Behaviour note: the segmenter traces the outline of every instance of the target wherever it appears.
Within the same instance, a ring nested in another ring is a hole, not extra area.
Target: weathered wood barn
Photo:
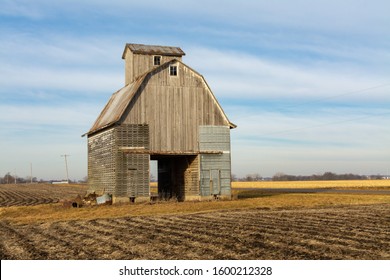
[[[88,176],[89,192],[113,194],[113,201],[145,201],[154,196],[150,188],[150,160],[156,160],[158,173],[158,196],[165,198],[176,198],[180,201],[198,199],[231,198],[231,179],[230,129],[237,127],[230,122],[211,90],[203,76],[182,62],[182,56],[186,54],[178,47],[126,44],[122,57],[125,61],[125,86],[113,94],[87,134],[88,138]]]

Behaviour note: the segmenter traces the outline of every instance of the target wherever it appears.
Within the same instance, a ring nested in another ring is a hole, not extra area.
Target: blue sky
[[[37,0],[0,0],[0,8],[0,177],[7,172],[23,177],[29,175],[31,162],[34,176],[45,179],[65,179],[65,164],[61,154],[71,154],[68,160],[71,179],[80,179],[87,175],[87,154],[86,139],[81,137],[90,127],[113,92],[124,86],[124,63],[121,57],[125,43],[138,43],[180,46],[187,54],[182,61],[203,74],[231,121],[239,126],[232,131],[232,172],[240,176],[251,173],[258,173],[263,176],[271,176],[278,172],[307,175],[327,172],[367,174],[387,173],[390,167],[390,2],[385,0],[271,1],[156,0],[136,1],[113,0],[61,1]]]

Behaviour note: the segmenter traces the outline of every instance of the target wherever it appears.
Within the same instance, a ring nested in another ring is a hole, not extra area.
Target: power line
[[[33,181],[32,165],[32,163],[30,163],[30,183],[34,182]]]
[[[390,112],[386,112],[386,113],[377,114],[373,115],[355,118],[344,120],[342,120],[331,122],[320,124],[309,126],[297,128],[290,129],[272,132],[261,135],[261,136],[265,136],[281,134],[287,134],[291,132],[301,131],[304,130],[314,128],[327,126],[332,125],[349,122],[359,120],[367,119],[376,117],[390,114]]]
[[[262,135],[263,136],[273,135],[280,134],[284,134],[292,132],[300,131],[304,130],[318,127],[322,127],[332,125],[348,122],[359,120],[367,119],[371,118],[385,115],[390,114],[390,112],[386,112],[384,113],[378,114],[343,120],[336,121],[325,123],[309,126],[284,130],[272,132]],[[304,105],[316,103],[318,103],[322,101],[336,98],[342,96],[350,95],[368,91],[379,88],[386,87],[390,86],[390,83],[384,83],[386,84],[382,84],[362,89],[340,94],[330,96],[322,98],[316,100],[289,106],[284,106],[285,109],[289,108],[298,107]]]
[[[333,95],[321,98],[316,99],[311,101],[303,102],[301,103],[284,106],[285,109],[290,108],[299,107],[305,105],[318,103],[323,101],[333,99],[344,96],[356,94],[373,90],[374,89],[376,89],[390,86],[390,83],[385,83],[383,84],[382,84],[366,88],[349,92]]]

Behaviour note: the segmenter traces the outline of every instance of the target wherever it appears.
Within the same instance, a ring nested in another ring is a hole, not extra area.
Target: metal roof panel
[[[90,130],[87,134],[91,134],[115,123],[120,120],[120,119],[133,97],[137,91],[145,76],[146,75],[142,75],[132,83],[127,85],[113,94],[107,103],[105,107],[99,116]]]
[[[180,49],[182,48],[170,46],[146,45],[140,44],[131,44],[127,43],[125,47],[122,57],[123,59],[125,56],[126,48],[129,48],[133,53],[138,54],[157,55],[176,56],[180,57],[186,54]]]

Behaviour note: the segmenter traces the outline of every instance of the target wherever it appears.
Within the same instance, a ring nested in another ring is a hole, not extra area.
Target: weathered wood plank
[[[183,79],[181,83],[188,83],[182,86],[178,84],[178,77],[171,77],[167,74],[168,69],[163,69],[150,78],[142,94],[135,102],[133,107],[128,114],[125,121],[127,123],[148,123],[150,126],[151,145],[154,150],[177,150],[194,151],[198,150],[198,125],[226,125],[225,121],[213,99],[199,76],[195,75],[180,64],[179,75],[186,75],[186,79]],[[166,86],[161,86],[161,80],[165,80],[170,85]]]

